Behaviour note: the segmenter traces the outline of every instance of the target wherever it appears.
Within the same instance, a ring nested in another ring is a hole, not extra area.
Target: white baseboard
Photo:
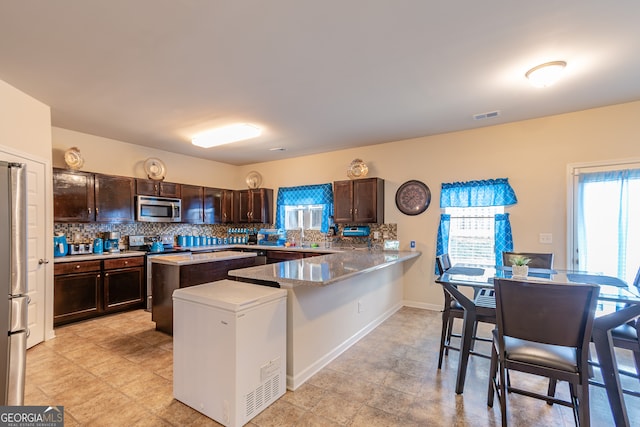
[[[404,300],[403,305],[408,307],[415,308],[423,309],[432,311],[436,311],[438,312],[442,311],[442,305],[440,305],[425,303],[416,301]]]
[[[321,357],[307,368],[294,377],[287,375],[287,389],[294,390],[302,385],[310,378],[347,350],[365,336],[403,307],[403,303],[401,302],[392,307],[372,321],[343,343]]]

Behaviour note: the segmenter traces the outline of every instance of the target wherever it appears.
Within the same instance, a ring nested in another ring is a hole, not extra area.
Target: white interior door
[[[48,260],[46,250],[46,181],[45,164],[0,151],[0,158],[6,161],[26,163],[27,209],[27,293],[30,298],[28,309],[28,326],[30,334],[27,343],[28,348],[33,346],[43,341],[45,336],[45,296],[47,268],[52,268],[52,264]]]

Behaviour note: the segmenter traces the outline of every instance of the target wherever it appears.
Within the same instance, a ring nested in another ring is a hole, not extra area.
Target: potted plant
[[[531,260],[531,259],[521,255],[514,255],[509,258],[512,264],[512,278],[526,278],[528,275],[528,264]]]

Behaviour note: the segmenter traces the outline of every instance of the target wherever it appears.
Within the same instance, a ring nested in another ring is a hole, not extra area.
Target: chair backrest
[[[640,290],[640,268],[639,268],[635,278],[633,284],[638,290],[639,292]]]
[[[436,264],[438,269],[439,275],[445,274],[443,273],[450,268],[451,268],[451,264],[450,259],[448,254],[443,254],[436,257]]]
[[[511,258],[513,256],[523,256],[531,259],[527,266],[534,268],[553,269],[553,260],[554,256],[553,253],[535,253],[513,252],[502,252],[503,264],[504,266],[508,266],[512,265]]]
[[[506,336],[548,344],[588,349],[599,291],[599,286],[591,284],[578,284],[534,282],[494,278],[496,306],[496,323],[501,341]]]

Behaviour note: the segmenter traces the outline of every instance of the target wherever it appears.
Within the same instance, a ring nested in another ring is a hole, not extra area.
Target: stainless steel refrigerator
[[[28,296],[27,295],[27,267],[26,182],[25,164],[0,161],[0,292],[7,297],[4,303],[0,302],[0,331],[7,331],[0,334],[0,405],[23,405],[26,358]]]

